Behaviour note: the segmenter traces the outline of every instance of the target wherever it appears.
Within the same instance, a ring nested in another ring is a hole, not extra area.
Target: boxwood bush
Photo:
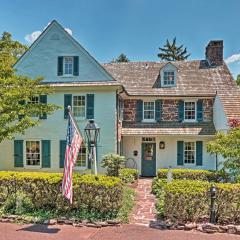
[[[230,175],[223,171],[217,171],[203,170],[183,169],[172,169],[173,180],[174,179],[178,179],[197,180],[213,182],[228,182],[230,179]],[[158,178],[163,178],[163,179],[167,178],[168,169],[159,169],[157,173]]]
[[[123,182],[128,183],[134,183],[138,178],[139,173],[138,170],[134,169],[126,168],[122,168],[124,169],[120,169],[119,172],[119,176]]]
[[[200,222],[204,220],[209,216],[210,206],[210,192],[209,192],[211,184],[207,181],[185,180],[175,180],[170,183],[166,183],[166,181],[161,179],[156,179],[153,184],[153,190],[157,197],[157,208],[159,215],[163,216],[174,221],[186,222],[189,221],[198,221]],[[236,224],[240,224],[240,184],[221,183],[217,183],[216,216],[218,223],[225,224],[229,223]]]
[[[115,177],[102,176],[86,175],[74,174],[73,179],[73,186],[74,190],[73,199],[73,203],[71,206],[63,197],[61,191],[62,174],[58,173],[47,173],[25,172],[0,172],[0,208],[8,198],[16,193],[16,191],[20,191],[25,194],[31,201],[36,209],[42,209],[49,210],[54,209],[61,212],[72,210],[86,209],[90,211],[95,211],[103,214],[108,213],[115,213],[121,208],[123,193],[123,188],[121,180]]]

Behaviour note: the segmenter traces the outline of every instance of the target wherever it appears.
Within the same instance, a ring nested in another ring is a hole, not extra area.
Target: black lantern
[[[164,141],[160,141],[159,145],[159,149],[165,149],[165,142]]]
[[[89,121],[86,126],[84,130],[85,131],[85,135],[87,139],[89,146],[96,145],[97,141],[100,136],[100,129],[98,125],[93,121],[95,120],[89,120]]]
[[[210,208],[210,223],[215,224],[216,224],[216,208],[215,204],[216,198],[216,194],[217,190],[215,185],[212,185],[210,188],[211,205]]]

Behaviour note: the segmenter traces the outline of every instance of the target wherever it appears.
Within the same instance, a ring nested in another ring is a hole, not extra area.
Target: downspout
[[[216,159],[216,171],[218,171],[218,155],[217,153],[215,159],[216,157],[215,161]]]

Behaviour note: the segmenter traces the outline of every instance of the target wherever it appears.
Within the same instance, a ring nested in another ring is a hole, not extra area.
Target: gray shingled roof
[[[178,97],[185,96],[214,96],[218,93],[223,103],[225,114],[226,112],[228,118],[240,118],[240,90],[237,86],[230,73],[228,68],[225,63],[223,65],[210,68],[206,60],[195,60],[193,61],[178,61],[171,63],[176,66],[178,70],[177,75],[177,82],[176,87],[166,88],[156,88],[156,83],[159,79],[160,70],[167,62],[139,62],[117,63],[113,63],[103,64],[106,70],[120,83],[125,87],[127,94],[134,96],[174,96]]]

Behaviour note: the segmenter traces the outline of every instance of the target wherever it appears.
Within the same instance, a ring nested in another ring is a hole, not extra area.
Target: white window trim
[[[88,154],[88,149],[86,145],[85,144],[86,150],[86,166],[84,167],[80,166],[82,167],[78,166],[75,166],[74,169],[75,170],[77,171],[86,170],[88,166],[88,156],[89,152]]]
[[[74,116],[77,121],[78,120],[86,120],[87,112],[86,113],[87,109],[87,98],[86,94],[73,94],[72,97],[72,110],[73,112],[74,103],[73,105],[74,101],[74,96],[84,96],[85,98],[85,116],[84,117]],[[74,115],[74,111],[73,114]]]
[[[195,100],[188,100],[184,101],[184,122],[197,122],[197,101]],[[195,119],[185,119],[185,103],[187,103],[188,102],[194,102],[195,104]]]
[[[176,70],[163,70],[162,74],[163,76],[161,78],[161,86],[163,87],[167,87],[165,88],[170,87],[175,87],[176,85]],[[174,84],[164,84],[164,73],[166,72],[173,72],[174,74]]]
[[[24,163],[24,168],[33,169],[41,169],[42,167],[42,143],[41,139],[26,139],[25,141],[24,139],[23,149],[24,159],[23,157]],[[27,165],[26,150],[26,142],[29,141],[39,141],[40,153],[40,165]]]
[[[151,123],[152,122],[156,122],[155,117],[155,102],[153,99],[152,101],[150,100],[148,101],[143,101],[142,117],[142,120],[143,118],[142,122],[147,122]],[[153,109],[154,113],[154,118],[152,119],[145,119],[144,116],[144,103],[148,103],[149,102],[153,102],[154,104],[154,111]]]
[[[61,76],[66,77],[73,77],[74,75],[73,76],[74,70],[74,57],[72,56],[63,56],[63,75]],[[65,74],[65,59],[68,58],[72,58],[72,74]]]
[[[183,163],[184,161],[184,166],[196,166],[196,141],[192,141],[190,140],[188,141],[184,141],[184,150],[183,148],[184,153],[183,151],[184,158]],[[185,163],[185,143],[188,142],[193,142],[194,144],[194,150],[195,148],[194,153],[194,163]]]

